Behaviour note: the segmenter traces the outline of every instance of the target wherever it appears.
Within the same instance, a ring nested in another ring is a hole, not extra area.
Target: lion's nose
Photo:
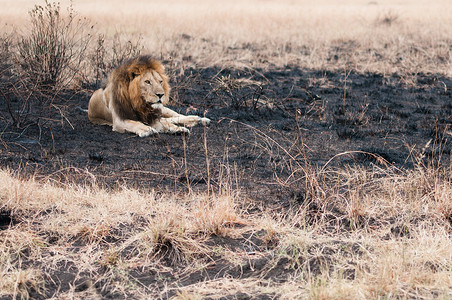
[[[156,95],[159,99],[160,100],[163,98],[164,94],[156,94]]]

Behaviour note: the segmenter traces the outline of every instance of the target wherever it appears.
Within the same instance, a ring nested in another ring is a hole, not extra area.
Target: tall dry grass
[[[86,186],[64,185],[43,179],[19,179],[7,171],[0,171],[2,210],[10,212],[15,222],[11,229],[0,231],[0,257],[1,275],[0,295],[14,295],[27,298],[30,293],[44,294],[53,275],[60,271],[61,265],[69,265],[78,274],[91,274],[88,281],[97,285],[91,292],[99,296],[105,289],[112,289],[115,295],[141,297],[174,294],[181,299],[214,295],[218,296],[244,293],[269,294],[282,299],[304,298],[323,299],[415,298],[422,299],[437,297],[446,299],[452,296],[452,241],[450,234],[452,227],[452,180],[449,170],[420,167],[416,170],[404,171],[393,168],[362,169],[358,168],[336,169],[325,168],[311,174],[323,192],[309,201],[318,203],[317,207],[302,205],[290,212],[276,212],[265,210],[259,214],[250,214],[246,212],[249,207],[241,205],[240,195],[229,191],[217,194],[160,195],[124,188],[110,193],[92,184]],[[228,262],[231,269],[246,265],[257,270],[250,280],[219,275],[187,286],[181,285],[178,279],[214,265],[216,261]],[[166,291],[159,290],[158,285],[142,286],[128,273],[146,269],[159,273],[171,272],[175,277],[168,278]],[[209,241],[214,235],[237,240],[246,236],[259,238],[263,244],[250,251],[219,246]],[[75,276],[73,280],[74,288],[64,293],[73,296],[80,295],[75,287],[82,279]]]
[[[243,67],[266,67],[270,65],[280,66],[295,64],[303,68],[324,69],[352,69],[361,72],[375,72],[385,74],[398,73],[437,73],[451,76],[451,19],[452,9],[447,0],[427,1],[423,0],[409,1],[344,1],[340,3],[331,0],[317,1],[259,1],[255,0],[216,2],[202,0],[186,1],[78,1],[74,6],[81,16],[89,18],[95,25],[95,30],[110,37],[118,33],[127,41],[133,36],[143,38],[145,50],[158,57],[175,59],[186,64],[196,64],[205,66],[220,65],[233,65]],[[33,7],[34,1],[4,1],[1,14],[3,22],[25,30],[22,26],[26,20],[28,10]],[[63,6],[69,4],[67,0],[61,2]]]
[[[6,214],[13,216],[12,223],[17,224],[6,230],[0,230],[0,295],[27,298],[32,294],[44,295],[53,282],[51,277],[67,268],[74,271],[72,294],[79,279],[77,274],[88,273],[93,282],[106,280],[119,289],[124,289],[134,281],[128,276],[118,280],[119,273],[135,269],[149,268],[164,271],[167,267],[159,261],[168,259],[171,264],[203,265],[209,258],[212,252],[205,244],[206,239],[213,234],[227,236],[234,225],[243,223],[242,213],[237,209],[235,196],[227,193],[205,195],[199,194],[181,195],[145,193],[125,187],[114,192],[108,192],[94,185],[84,186],[70,185],[62,185],[52,181],[33,178],[22,180],[15,178],[10,172],[2,170],[0,176],[2,184],[0,188],[2,217]],[[74,252],[74,247],[80,249]],[[106,273],[103,268],[109,269]]]

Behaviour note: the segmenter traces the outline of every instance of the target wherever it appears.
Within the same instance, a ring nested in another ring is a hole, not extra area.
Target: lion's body
[[[105,92],[103,89],[99,89],[93,94],[91,98],[89,103],[88,114],[90,121],[95,124],[104,125],[108,125],[112,126],[113,123],[111,111],[108,107],[112,105],[109,103],[112,98],[107,96],[104,101],[104,96]]]
[[[207,125],[211,120],[197,116],[184,116],[164,106],[169,100],[170,87],[162,65],[148,56],[141,56],[127,62],[120,66],[111,73],[103,87],[94,92],[89,102],[88,117],[92,123],[112,126],[113,130],[119,132],[132,132],[142,137],[157,133],[165,133],[190,132],[185,126],[190,127],[200,123]]]

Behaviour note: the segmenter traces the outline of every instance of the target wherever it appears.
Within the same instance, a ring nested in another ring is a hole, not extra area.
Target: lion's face
[[[168,85],[166,76],[162,74],[159,74],[156,70],[148,69],[142,74],[134,79],[131,83],[133,85],[138,86],[138,87],[142,100],[156,108],[157,108],[168,102]]]

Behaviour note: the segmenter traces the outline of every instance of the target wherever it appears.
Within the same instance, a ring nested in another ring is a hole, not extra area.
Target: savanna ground
[[[58,77],[51,91],[42,91],[38,82],[23,76],[27,59],[20,55],[21,37],[30,35],[30,12],[37,2],[1,0],[2,50],[0,136],[0,299],[305,299],[450,299],[452,295],[452,178],[451,174],[452,68],[452,8],[448,1],[342,1],[341,5],[333,1],[229,1],[224,3],[204,1],[74,1],[73,8],[83,20],[73,47],[86,50],[67,73],[75,76]],[[162,135],[145,138],[112,132],[110,127],[91,125],[83,109],[102,78],[122,57],[148,52],[164,62],[173,84],[171,107],[183,113],[205,115],[214,121],[208,128],[194,127],[190,135]],[[69,1],[61,1],[61,12],[66,13]]]

